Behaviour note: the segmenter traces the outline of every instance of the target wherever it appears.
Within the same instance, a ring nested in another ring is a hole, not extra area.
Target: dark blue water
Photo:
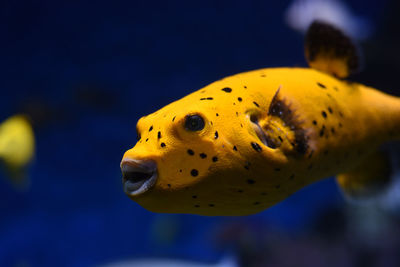
[[[225,225],[254,222],[294,231],[303,231],[321,210],[328,206],[340,205],[342,198],[332,179],[310,186],[265,212],[244,218],[203,217],[190,215],[162,215],[148,212],[127,198],[122,191],[119,163],[124,151],[135,144],[135,124],[139,118],[215,80],[231,74],[264,67],[287,66],[304,66],[302,36],[284,25],[282,14],[290,1],[121,1],[84,3],[77,1],[4,1],[0,5],[0,120],[20,111],[32,112],[36,117],[37,154],[30,170],[31,187],[27,193],[17,192],[2,173],[0,179],[0,266],[16,266],[26,264],[30,266],[87,266],[129,258],[162,256],[210,262],[218,260],[229,245],[219,247],[215,238]],[[376,23],[381,22],[386,0],[380,3],[357,0],[350,2],[353,7]]]

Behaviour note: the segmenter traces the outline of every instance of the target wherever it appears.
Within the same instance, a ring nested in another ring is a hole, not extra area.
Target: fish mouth
[[[155,162],[151,160],[142,160],[126,158],[121,161],[120,168],[121,166],[123,188],[125,193],[129,196],[136,196],[141,194],[149,190],[155,183],[158,177],[157,172],[157,166]]]

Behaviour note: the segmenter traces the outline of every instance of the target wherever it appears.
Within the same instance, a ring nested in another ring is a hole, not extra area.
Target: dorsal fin
[[[359,70],[359,61],[358,52],[356,47],[348,36],[345,35],[342,31],[327,23],[319,21],[314,21],[310,26],[306,34],[305,41],[305,55],[310,67],[330,74],[340,78],[344,78]]]

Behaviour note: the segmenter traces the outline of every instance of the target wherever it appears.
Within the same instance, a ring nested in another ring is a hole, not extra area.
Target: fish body
[[[330,176],[349,172],[374,153],[382,143],[400,138],[400,99],[361,84],[348,82],[335,77],[344,77],[351,71],[353,60],[348,60],[348,54],[340,55],[325,52],[324,56],[310,44],[308,54],[309,64],[315,68],[269,68],[237,74],[215,82],[139,120],[137,130],[140,138],[135,147],[125,153],[121,164],[125,192],[130,198],[151,211],[173,213],[188,213],[206,215],[246,215],[261,211],[281,201],[304,186]],[[357,189],[354,184],[348,185],[338,182],[353,191]]]

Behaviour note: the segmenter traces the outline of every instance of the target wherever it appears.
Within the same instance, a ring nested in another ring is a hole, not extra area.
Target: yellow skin
[[[158,176],[155,184],[143,193],[129,195],[132,199],[150,211],[172,213],[186,213],[206,215],[245,215],[259,212],[279,202],[306,185],[330,176],[348,172],[358,166],[384,142],[400,138],[400,99],[360,84],[345,82],[318,70],[306,68],[271,68],[242,73],[217,81],[139,120],[137,128],[141,138],[134,147],[124,154],[122,166],[130,160],[152,161],[156,163]],[[185,119],[194,113],[204,118],[205,126],[201,131],[188,131],[185,127]],[[271,113],[271,107],[274,97],[284,106],[291,119]],[[254,122],[254,117],[270,143],[274,142],[274,148],[263,144]],[[295,132],[299,132],[302,142],[297,141]],[[256,143],[261,149],[256,149],[251,143]],[[194,155],[187,153],[190,148]],[[217,130],[219,138],[214,138]],[[231,88],[228,93],[224,88]]]

